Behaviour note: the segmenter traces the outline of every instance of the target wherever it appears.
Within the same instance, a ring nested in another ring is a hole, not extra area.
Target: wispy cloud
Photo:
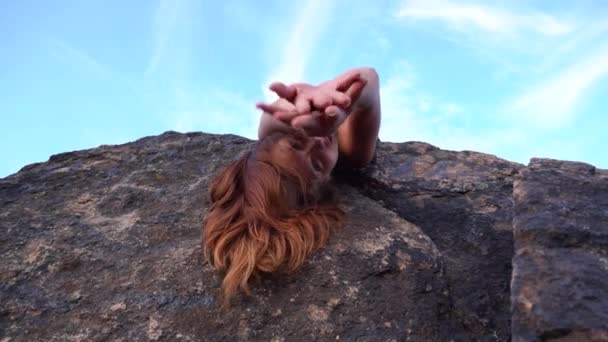
[[[181,19],[188,10],[189,6],[189,0],[159,0],[154,14],[152,28],[153,50],[145,71],[144,75],[148,76],[154,73],[159,67],[163,59],[166,58],[167,52],[169,50],[171,41],[175,34]]]
[[[517,3],[482,2],[477,0],[404,0],[394,14],[402,23],[410,25],[425,25],[429,33],[474,54],[481,59],[497,66],[491,77],[502,82],[513,77],[528,77],[532,74],[546,71],[550,64],[556,65],[562,62],[563,55],[556,52],[564,47],[566,42],[577,43],[576,38],[588,30],[592,23],[588,14],[581,14],[589,10],[582,8],[571,15],[566,16],[561,12],[547,10],[543,11]]]
[[[67,65],[72,69],[77,70],[81,74],[87,74],[95,77],[99,80],[101,79],[124,85],[136,94],[142,97],[144,96],[143,92],[133,80],[117,71],[111,67],[101,62],[95,57],[83,49],[57,37],[48,35],[43,37],[48,46],[50,55],[59,61]]]
[[[390,73],[386,79],[381,79],[381,91],[382,124],[380,130],[380,139],[387,141],[399,142],[401,141],[422,139],[422,137],[414,135],[420,132],[417,112],[415,111],[416,105],[412,94],[412,90],[415,79],[415,75],[410,64],[402,60]]]
[[[387,78],[381,80],[382,124],[380,130],[380,140],[393,142],[416,141],[426,142],[447,150],[469,150],[495,154],[504,158],[508,151],[513,151],[508,156],[519,162],[525,162],[530,156],[526,153],[519,153],[526,146],[530,141],[523,130],[509,126],[505,127],[481,124],[484,129],[480,129],[479,120],[487,120],[480,117],[475,117],[466,106],[452,102],[446,101],[421,89],[417,81],[416,70],[412,65],[404,61],[400,61],[387,74]]]
[[[467,121],[466,113],[460,105],[443,101],[418,89],[416,82],[416,74],[412,65],[405,61],[399,61],[392,69],[385,79],[381,79],[381,91],[382,123],[380,131],[380,138],[385,141],[399,142],[416,140],[428,142],[449,149],[471,149],[475,144],[469,143],[474,139],[469,135],[465,142],[461,133],[456,134],[458,129],[454,125],[455,121],[462,123]],[[446,140],[447,137],[453,137],[457,135],[461,138],[457,139]]]
[[[608,74],[608,42],[601,38],[608,29],[605,20],[583,8],[568,16],[567,20],[559,16],[556,11],[545,12],[512,4],[497,5],[493,3],[472,0],[404,0],[395,15],[403,20],[433,20],[446,25],[449,39],[493,62],[500,66],[494,70],[494,77],[503,84],[509,81],[528,85],[518,93],[508,95],[502,100],[506,103],[496,110],[501,114],[502,122],[512,129],[519,129],[528,134],[534,134],[529,128],[549,130],[562,127],[573,120],[586,93],[591,87]]]
[[[88,73],[92,73],[99,77],[109,78],[114,76],[114,73],[108,68],[91,55],[83,50],[63,40],[56,37],[46,36],[45,40],[48,44],[51,56],[64,63],[80,69]]]
[[[154,86],[157,94],[165,100],[160,103],[159,115],[168,128],[181,132],[198,131],[217,133],[231,133],[249,136],[252,134],[246,128],[249,123],[239,119],[244,112],[253,112],[254,105],[249,101],[247,107],[242,96],[214,86],[212,79],[205,82],[194,82],[191,77],[192,72],[196,67],[193,63],[193,48],[196,43],[193,39],[195,33],[200,35],[200,27],[196,27],[194,18],[200,15],[203,4],[194,0],[159,0],[152,18],[152,38],[153,48],[144,75],[146,79],[155,78]]]
[[[533,32],[549,36],[562,35],[573,31],[575,27],[571,24],[560,20],[548,14],[540,12],[528,13],[518,13],[501,8],[471,3],[463,3],[447,0],[411,0],[403,2],[397,14],[399,18],[413,19],[432,19],[445,21],[458,29],[473,28],[497,34],[513,34],[522,31]]]
[[[581,57],[563,71],[552,77],[528,89],[522,94],[517,96],[508,103],[503,110],[503,115],[510,120],[521,120],[538,128],[550,129],[559,128],[566,124],[575,116],[578,105],[589,88],[597,82],[608,75],[608,44],[588,55]]]
[[[265,96],[267,101],[271,101],[275,99],[272,93],[266,89],[269,83],[273,81],[280,81],[289,83],[305,80],[305,75],[311,56],[315,53],[318,42],[328,25],[332,17],[332,11],[335,5],[334,0],[308,0],[301,7],[288,35],[284,41],[282,53],[280,54],[278,66],[272,70],[269,75],[266,82],[263,86]]]
[[[195,91],[191,89],[176,89],[175,98],[175,107],[169,117],[174,121],[172,129],[182,132],[199,131],[212,132],[218,134],[236,134],[252,139],[257,138],[257,114],[252,102],[242,94],[215,87],[203,90]]]

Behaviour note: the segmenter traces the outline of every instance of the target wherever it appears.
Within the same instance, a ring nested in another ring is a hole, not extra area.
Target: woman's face
[[[335,135],[324,137],[308,137],[304,135],[298,135],[294,136],[287,136],[279,140],[278,144],[280,148],[277,149],[275,153],[290,153],[297,167],[301,167],[314,178],[322,182],[329,181],[331,172],[335,166],[338,158],[338,149],[337,136]]]

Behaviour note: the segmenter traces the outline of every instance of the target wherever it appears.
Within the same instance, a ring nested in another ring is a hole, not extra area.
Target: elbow
[[[353,146],[349,146],[349,148],[342,147],[340,152],[346,164],[353,168],[361,168],[365,167],[373,160],[376,148],[376,140],[365,145]]]
[[[359,69],[359,71],[362,78],[366,80],[368,84],[373,83],[378,84],[379,82],[379,76],[375,68],[371,67],[364,67]]]
[[[372,160],[372,156],[364,158],[357,158],[350,161],[351,166],[354,168],[363,168],[367,166],[371,161]]]
[[[355,169],[362,168],[366,167],[371,161],[373,158],[373,154],[369,154],[371,155],[364,156],[360,155],[347,157],[345,159],[346,164],[350,167]]]

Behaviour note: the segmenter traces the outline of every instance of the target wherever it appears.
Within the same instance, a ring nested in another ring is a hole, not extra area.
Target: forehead
[[[270,155],[273,163],[282,169],[291,171],[293,173],[299,176],[303,176],[309,179],[314,178],[314,173],[311,168],[311,167],[305,152],[296,150],[292,146],[292,142],[295,140],[302,143],[306,141],[296,138],[290,137],[286,137],[281,139],[270,149]]]

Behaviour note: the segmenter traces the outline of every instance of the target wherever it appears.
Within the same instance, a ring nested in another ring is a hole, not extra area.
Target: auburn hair
[[[309,167],[296,157],[293,150],[306,143],[307,136],[301,131],[292,131],[287,133],[279,132],[267,136],[252,149],[223,169],[210,184],[209,192],[211,204],[205,218],[203,229],[203,247],[205,256],[213,267],[224,273],[222,285],[224,304],[228,305],[232,297],[240,290],[248,294],[250,278],[266,273],[281,271],[291,272],[299,268],[313,251],[327,243],[332,228],[342,223],[344,213],[337,205],[333,192],[326,182],[318,182],[309,171]]]

